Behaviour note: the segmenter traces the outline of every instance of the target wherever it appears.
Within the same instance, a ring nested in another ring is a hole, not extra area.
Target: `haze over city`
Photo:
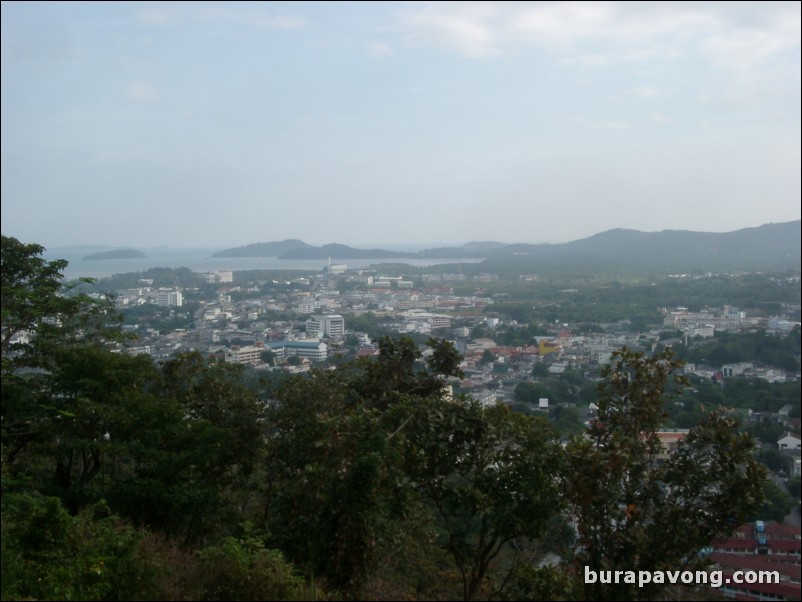
[[[565,242],[617,227],[644,230],[681,229],[716,232],[800,219],[800,6],[799,2],[677,3],[427,3],[50,3],[2,2],[2,233],[49,247],[72,245],[223,247],[295,237],[315,245],[332,242],[378,246],[494,240],[509,242]]]

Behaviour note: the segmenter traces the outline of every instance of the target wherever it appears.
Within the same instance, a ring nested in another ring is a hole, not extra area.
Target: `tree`
[[[452,558],[462,578],[463,598],[472,599],[482,589],[494,561],[505,553],[512,553],[511,541],[535,538],[559,506],[556,481],[559,465],[553,432],[545,421],[511,413],[503,406],[484,408],[474,402],[445,396],[445,377],[459,375],[460,356],[448,342],[430,338],[426,361],[410,338],[379,340],[380,356],[342,364],[336,371],[315,370],[309,378],[294,378],[278,393],[278,402],[271,410],[266,525],[275,542],[293,561],[349,595],[356,595],[376,567],[382,541],[397,541],[413,516],[430,522],[442,535],[440,545]]]
[[[579,531],[577,566],[580,575],[585,570],[675,570],[697,563],[698,552],[715,538],[727,536],[761,505],[764,470],[754,458],[751,437],[736,431],[736,422],[725,413],[711,413],[684,437],[675,450],[665,458],[657,432],[666,416],[663,409],[667,394],[676,393],[685,380],[674,373],[682,365],[669,349],[651,357],[622,348],[603,372],[604,381],[599,386],[598,414],[583,437],[573,440],[568,450],[567,494]],[[584,583],[584,598],[594,600],[649,599],[659,594],[658,586],[639,588],[631,583],[606,584]]]
[[[113,336],[118,333],[119,316],[112,313],[112,306],[109,300],[99,301],[82,294],[70,294],[70,288],[63,284],[63,271],[67,264],[66,260],[48,261],[41,257],[45,247],[35,244],[24,244],[12,237],[3,236],[0,251],[0,296],[2,303],[0,311],[0,350],[4,358],[3,369],[5,374],[11,367],[9,353],[14,351],[17,359],[12,365],[20,365],[20,358],[31,353],[33,343],[15,342],[15,337],[27,333],[32,340],[56,337],[65,345],[71,336],[86,340],[97,341],[101,338]],[[85,283],[92,283],[92,279],[81,279]]]
[[[763,490],[765,495],[765,499],[763,504],[759,511],[752,518],[755,520],[771,520],[782,523],[795,504],[794,499],[776,484],[769,480],[763,482]]]
[[[85,349],[87,345],[100,345],[119,338],[119,322],[108,300],[98,301],[83,295],[71,295],[69,287],[63,285],[62,272],[68,263],[64,260],[47,261],[40,256],[45,248],[36,244],[24,244],[12,237],[3,236],[0,251],[2,314],[0,321],[2,362],[2,409],[3,461],[12,464],[29,444],[42,437],[55,416],[52,403],[54,376],[60,358],[71,348]]]
[[[24,331],[33,331],[45,321],[74,313],[76,305],[75,301],[61,296],[63,271],[68,263],[64,260],[47,261],[40,257],[44,250],[42,246],[34,244],[24,244],[12,237],[2,236],[2,244],[0,256],[0,276],[2,283],[0,294],[2,299],[1,348],[4,359],[12,347],[12,338]]]
[[[443,533],[441,545],[453,559],[461,577],[463,600],[472,600],[479,594],[494,562],[503,555],[507,554],[507,574],[512,572],[517,564],[516,551],[542,535],[551,518],[559,511],[561,504],[556,484],[561,465],[555,434],[545,419],[511,412],[503,405],[484,407],[471,400],[445,401],[435,398],[417,402],[405,435],[408,443],[405,449],[407,474],[436,517],[436,524]],[[498,582],[505,584],[508,576],[502,570]]]
[[[180,355],[166,362],[146,387],[150,393],[127,448],[128,471],[118,471],[115,486],[107,495],[116,510],[138,522],[182,538],[186,542],[195,542],[214,532],[224,518],[235,523],[243,519],[241,509],[252,492],[250,476],[263,459],[265,406],[256,393],[242,383],[242,366],[207,359],[195,352]]]
[[[798,500],[800,497],[800,477],[795,477],[788,480],[787,483],[788,490],[791,497]]]
[[[539,360],[533,367],[532,371],[532,375],[536,378],[545,378],[549,376],[548,365]]]
[[[410,339],[394,340],[385,336],[379,341],[380,355],[375,360],[367,358],[341,364],[336,371],[312,370],[310,377],[296,377],[286,382],[277,395],[278,399],[269,414],[267,485],[265,523],[274,543],[301,567],[350,595],[357,595],[377,561],[376,549],[380,542],[392,538],[405,514],[407,502],[413,490],[401,471],[406,413],[398,409],[411,399],[441,395],[444,388],[443,375],[456,373],[457,353],[446,342],[431,340],[433,351],[426,365],[420,366],[421,353]]]

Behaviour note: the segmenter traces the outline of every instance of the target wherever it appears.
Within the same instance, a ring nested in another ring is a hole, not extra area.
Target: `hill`
[[[799,269],[802,250],[799,221],[771,224],[724,233],[669,230],[655,232],[615,229],[564,244],[512,245],[496,250],[482,265],[485,269],[509,269],[513,267],[520,270],[569,269],[582,266],[600,270],[636,268],[687,272],[700,271],[782,269]]]
[[[481,269],[509,271],[564,271],[569,272],[603,270],[652,269],[662,271],[793,269],[799,269],[802,246],[800,239],[800,220],[782,223],[775,223],[723,233],[671,230],[651,232],[623,229],[608,230],[583,239],[561,244],[509,244],[494,242],[470,242],[460,247],[433,248],[417,252],[406,252],[381,249],[360,249],[337,243],[313,246],[296,239],[247,245],[214,253],[214,257],[277,257],[281,259],[391,259],[484,258]]]
[[[212,257],[280,257],[286,253],[298,250],[315,248],[300,240],[294,239],[287,239],[285,240],[272,242],[254,243],[234,248],[224,250],[214,253]]]

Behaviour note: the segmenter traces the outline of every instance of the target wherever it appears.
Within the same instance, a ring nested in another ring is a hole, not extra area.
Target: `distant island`
[[[330,258],[339,260],[356,259],[390,259],[413,258],[423,259],[434,258],[483,258],[488,255],[484,252],[467,246],[461,247],[447,247],[431,249],[415,252],[406,252],[381,249],[360,249],[337,243],[332,243],[321,246],[313,246],[296,239],[291,239],[275,242],[255,243],[225,250],[214,253],[212,257],[276,257],[280,259],[319,259],[324,260]],[[505,247],[504,243],[483,243],[494,245],[498,247]]]
[[[148,256],[140,251],[132,249],[118,249],[116,250],[106,251],[93,253],[84,257],[83,260],[88,260],[92,261],[97,260],[132,259],[146,259]]]

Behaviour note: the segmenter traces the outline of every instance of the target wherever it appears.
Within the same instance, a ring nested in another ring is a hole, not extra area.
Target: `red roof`
[[[728,578],[732,581],[726,587],[736,590],[745,590],[745,592],[752,592],[764,594],[769,594],[783,597],[781,599],[799,600],[802,593],[802,586],[788,582],[774,583],[756,583],[752,584],[744,583],[739,584],[732,582],[733,573],[724,572],[725,582]]]
[[[736,549],[745,550],[756,549],[757,543],[754,539],[736,538],[731,538],[720,542],[716,542],[713,546],[717,549]]]
[[[770,535],[768,542],[770,550],[775,553],[780,552],[790,553],[788,552],[798,552],[802,551],[802,541],[798,540],[782,539],[772,539]]]
[[[796,564],[788,564],[771,562],[767,555],[749,555],[715,552],[710,555],[711,560],[720,566],[727,569],[762,571],[776,571],[780,573],[781,577],[799,582],[802,577],[802,567]]]
[[[766,530],[770,538],[795,539],[799,540],[802,535],[802,529],[798,526],[785,525],[772,521],[767,523],[766,524]]]

